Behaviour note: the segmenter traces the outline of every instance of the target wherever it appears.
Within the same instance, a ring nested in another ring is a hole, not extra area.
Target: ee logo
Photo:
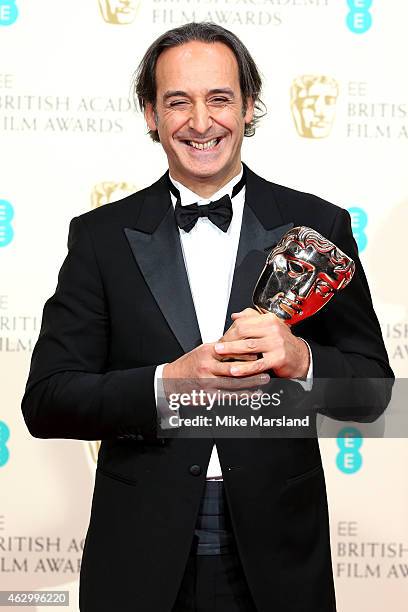
[[[19,12],[16,4],[16,0],[0,0],[0,26],[8,26],[13,24],[17,20]]]
[[[351,217],[351,224],[354,237],[357,243],[358,249],[360,253],[366,248],[367,244],[367,236],[365,232],[366,227],[368,222],[368,217],[366,212],[362,208],[358,207],[352,207],[348,209]]]
[[[4,422],[0,421],[0,467],[4,466],[7,462],[9,458],[9,451],[6,445],[8,439],[10,434],[8,426]]]
[[[4,247],[8,245],[12,240],[14,235],[14,231],[11,224],[14,215],[14,211],[11,203],[6,200],[0,199],[0,247]]]
[[[372,0],[347,0],[347,3],[350,9],[349,13],[347,14],[346,21],[347,26],[351,32],[358,34],[362,34],[368,31],[372,25],[372,16],[369,10],[372,5]]]
[[[351,427],[345,427],[338,433],[337,444],[340,450],[339,451],[336,458],[336,465],[339,470],[346,474],[352,474],[358,471],[362,465],[362,454],[359,452],[363,442],[360,432],[357,428]]]

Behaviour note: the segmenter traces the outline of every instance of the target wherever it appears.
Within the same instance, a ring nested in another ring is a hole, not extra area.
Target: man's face
[[[139,3],[139,0],[99,0],[99,3],[103,18],[109,23],[116,24],[128,24],[133,22],[136,16]]]
[[[218,42],[209,44],[195,41],[164,51],[159,57],[156,68],[157,96],[156,101],[156,117],[151,104],[147,105],[145,115],[149,129],[158,131],[161,143],[167,156],[170,172],[175,179],[187,185],[210,178],[216,181],[227,181],[240,171],[240,154],[245,125],[251,121],[253,116],[253,101],[248,99],[246,111],[243,115],[243,103],[241,95],[237,62],[234,54],[225,44]]]
[[[258,283],[254,295],[254,302],[266,311],[272,312],[291,325],[305,319],[320,310],[343,284],[345,276],[334,272],[335,267],[326,253],[319,253],[313,245],[303,246],[293,239],[282,253],[272,254],[268,258],[267,263]]]
[[[313,138],[322,138],[329,135],[335,116],[337,92],[333,86],[328,83],[317,82],[300,92],[295,104],[296,108],[295,110],[298,129],[302,136]]]

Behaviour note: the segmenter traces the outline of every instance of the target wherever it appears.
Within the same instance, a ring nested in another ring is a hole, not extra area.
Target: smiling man
[[[22,408],[29,431],[36,437],[101,440],[90,522],[83,553],[80,581],[80,608],[82,612],[190,612],[335,612],[326,491],[318,442],[315,438],[245,438],[241,437],[165,438],[160,435],[162,403],[161,388],[187,379],[214,389],[257,389],[272,377],[307,379],[337,377],[386,379],[392,375],[346,211],[319,198],[265,181],[240,161],[243,137],[253,135],[262,110],[260,73],[247,49],[234,34],[212,23],[191,23],[162,34],[147,50],[135,77],[135,93],[145,116],[151,139],[162,144],[170,169],[151,186],[116,203],[90,211],[71,220],[67,257],[60,271],[56,293],[46,302],[39,339],[34,351]],[[314,228],[356,261],[356,273],[348,289],[337,294],[321,312],[292,329],[271,313],[260,314],[250,307],[253,288],[265,262],[266,254],[291,227],[304,225]],[[370,420],[373,407],[368,406],[362,420]]]
[[[204,198],[209,197],[240,173],[241,167],[241,149],[245,126],[252,121],[254,112],[254,101],[252,97],[242,98],[239,79],[237,60],[233,51],[222,42],[207,44],[200,41],[192,41],[183,45],[166,49],[158,58],[156,69],[157,91],[155,101],[146,101],[145,114],[149,129],[159,135],[160,141],[167,155],[171,177]]]

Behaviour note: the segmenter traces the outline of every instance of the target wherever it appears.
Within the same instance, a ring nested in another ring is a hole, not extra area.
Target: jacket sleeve
[[[328,305],[313,318],[313,329],[318,330],[316,334],[304,336],[311,348],[313,360],[313,378],[316,383],[317,389],[324,390],[324,401],[319,411],[337,419],[363,421],[373,421],[385,410],[390,400],[394,376],[390,366],[379,323],[373,307],[369,288],[352,232],[350,214],[341,208],[334,221],[329,239],[354,260],[356,267],[354,277],[346,288],[338,292]]]
[[[39,337],[33,352],[28,380],[22,402],[22,411],[27,427],[33,436],[41,438],[65,438],[95,440],[154,434],[157,420],[154,391],[155,365],[121,370],[107,370],[110,335],[108,305],[105,297],[102,279],[93,247],[85,222],[80,216],[70,222],[68,241],[68,252],[58,276],[58,282],[54,295],[45,303]]]

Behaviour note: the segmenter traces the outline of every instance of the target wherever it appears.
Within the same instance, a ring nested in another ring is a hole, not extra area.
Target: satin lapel
[[[158,193],[154,193],[146,198],[138,222],[139,229],[125,228],[124,230],[135,259],[153,296],[184,352],[190,351],[202,342],[186,270],[178,231],[174,218],[174,214],[168,190],[164,186]]]
[[[224,334],[232,323],[231,314],[242,310],[247,307],[253,307],[252,296],[257,281],[265,264],[268,253],[288,230],[295,224],[291,223],[267,230],[262,226],[249,206],[245,206],[244,210],[241,233],[230,297],[224,329]]]
[[[230,296],[224,328],[224,334],[232,323],[231,314],[242,310],[247,307],[253,307],[252,300],[253,291],[256,283],[265,264],[268,253],[286,232],[293,227],[294,223],[283,223],[283,216],[276,201],[270,184],[259,177],[246,167],[247,177],[246,192],[241,231]]]

